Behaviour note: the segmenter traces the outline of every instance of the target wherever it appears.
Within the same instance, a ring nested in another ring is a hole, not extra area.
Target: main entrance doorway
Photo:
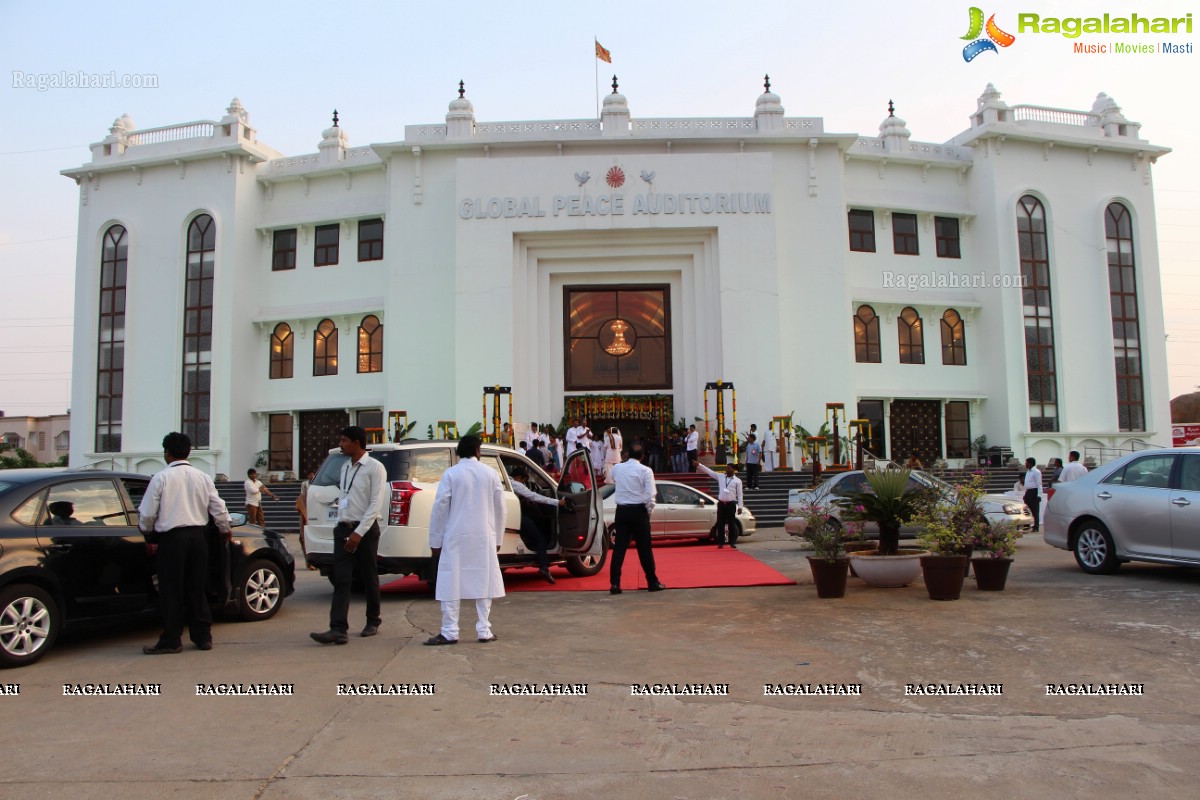
[[[338,446],[341,432],[349,425],[349,415],[344,411],[328,410],[300,412],[300,461],[301,475],[306,477],[309,471],[316,471],[323,462],[331,448]]]
[[[933,461],[941,457],[942,449],[939,401],[913,400],[893,400],[890,407],[891,443],[891,459],[903,465],[910,457],[915,456],[925,466],[931,465]]]
[[[569,424],[572,419],[585,420],[595,436],[599,437],[615,426],[619,429],[623,444],[627,446],[636,440],[642,443],[648,460],[647,465],[659,471],[664,468],[669,445],[668,441],[674,422],[673,395],[638,395],[634,396],[612,395],[601,396],[589,395],[585,396],[570,396],[565,398],[566,418]]]

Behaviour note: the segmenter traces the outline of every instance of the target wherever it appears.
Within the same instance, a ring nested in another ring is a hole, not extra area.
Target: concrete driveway
[[[492,616],[500,641],[483,646],[468,635],[453,648],[420,646],[438,627],[439,611],[433,599],[385,594],[382,633],[338,647],[314,645],[306,634],[326,627],[329,587],[316,573],[301,571],[298,591],[269,623],[217,625],[214,650],[146,658],[139,649],[158,634],[153,623],[72,635],[32,668],[0,673],[0,684],[19,684],[19,695],[2,695],[0,797],[95,798],[526,798],[728,798],[920,796],[924,798],[1091,797],[1194,797],[1200,772],[1200,665],[1200,571],[1129,564],[1113,577],[1085,576],[1069,555],[1026,537],[1005,593],[978,593],[970,580],[958,602],[930,602],[920,582],[906,589],[870,590],[853,578],[844,600],[817,600],[803,552],[779,528],[744,541],[742,549],[799,581],[800,586],[626,593],[518,593],[498,602]],[[64,684],[161,684],[161,696],[64,696]],[[197,696],[197,683],[293,685],[291,696]],[[1142,695],[1047,696],[1047,684],[1142,684]],[[436,685],[433,695],[338,696],[338,684]],[[829,684],[861,694],[763,696],[766,684]],[[908,683],[940,690],[1002,683],[1002,694],[905,694]],[[700,685],[699,694],[632,696],[630,687],[657,684]],[[526,695],[518,692],[581,684],[588,694]],[[360,624],[363,606],[355,601],[351,624]],[[492,695],[492,683],[510,686],[508,695]]]

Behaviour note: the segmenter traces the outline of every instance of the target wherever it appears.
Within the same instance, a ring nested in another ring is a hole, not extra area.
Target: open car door
[[[567,507],[558,509],[558,540],[561,551],[576,554],[590,550],[600,527],[601,515],[596,481],[589,462],[587,450],[582,448],[568,454],[558,486],[558,496],[571,499]]]

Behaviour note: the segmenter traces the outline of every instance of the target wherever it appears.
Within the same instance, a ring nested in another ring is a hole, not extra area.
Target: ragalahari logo
[[[1003,47],[1009,47],[1015,40],[1014,36],[1002,30],[995,24],[995,14],[988,18],[985,27],[983,11],[977,7],[969,7],[969,29],[966,35],[960,37],[965,40],[973,40],[963,50],[964,61],[969,62],[985,51],[998,52],[996,45]],[[986,30],[987,38],[980,38],[980,34]]]

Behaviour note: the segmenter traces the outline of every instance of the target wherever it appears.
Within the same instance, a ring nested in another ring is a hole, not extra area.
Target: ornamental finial
[[[617,77],[614,73],[612,81],[613,94],[618,94],[618,82]]]
[[[339,126],[339,122],[338,111],[334,108],[332,121],[335,128]]]
[[[888,109],[889,113],[889,117],[894,117],[894,105],[893,101],[889,98]]]
[[[463,80],[459,80],[459,86],[458,91],[460,99],[464,98],[465,92],[464,84]]]
[[[765,92],[770,93],[770,85],[769,74],[764,76],[764,86]]]

